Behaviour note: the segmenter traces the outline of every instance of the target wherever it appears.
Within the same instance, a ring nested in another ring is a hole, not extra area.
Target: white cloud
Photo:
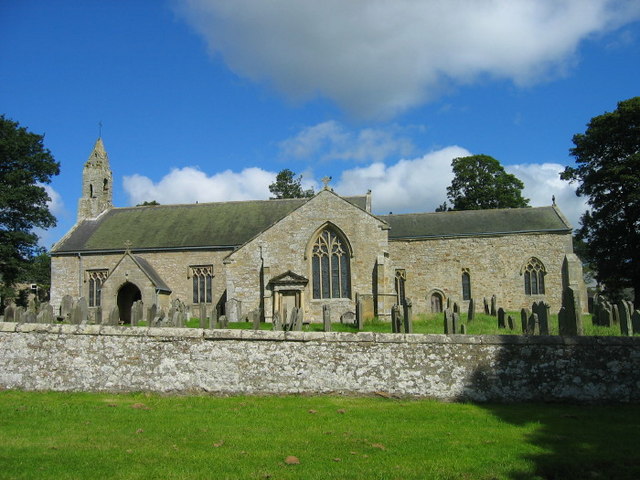
[[[124,177],[123,182],[124,189],[129,198],[129,203],[133,205],[148,201],[155,200],[162,204],[207,202],[258,199],[267,199],[270,193],[268,187],[275,179],[276,173],[267,171],[257,167],[247,168],[238,173],[228,170],[210,176],[195,167],[185,167],[180,169],[174,169],[157,183],[145,176],[137,174]]]
[[[566,167],[555,163],[545,163],[541,164],[506,165],[505,170],[522,180],[525,185],[523,195],[530,200],[531,206],[543,206],[552,204],[552,196],[555,196],[556,202],[560,209],[570,222],[574,228],[578,228],[580,224],[579,219],[588,207],[584,198],[576,195],[576,186],[560,179],[560,174]]]
[[[394,164],[388,166],[381,162],[375,162],[366,167],[355,168],[344,171],[335,187],[336,192],[345,195],[353,195],[362,194],[368,190],[372,189],[372,209],[378,214],[416,212],[434,211],[436,207],[446,200],[446,187],[450,184],[453,177],[451,166],[451,160],[457,157],[467,156],[471,154],[468,150],[457,146],[450,146],[414,159],[403,159]]]
[[[284,158],[298,160],[330,161],[337,160],[363,162],[380,162],[393,155],[409,155],[414,149],[413,142],[407,137],[402,135],[402,129],[395,126],[383,128],[366,128],[356,132],[349,131],[338,122],[331,120],[304,129],[294,137],[280,143],[281,154]]]
[[[48,184],[42,184],[41,186],[44,188],[50,199],[47,203],[48,208],[53,215],[57,217],[65,213],[64,203],[61,195]]]
[[[248,0],[186,0],[177,8],[191,25],[205,37],[212,52],[220,55],[233,71],[256,81],[270,84],[291,99],[307,99],[319,94],[328,97],[347,110],[359,116],[389,116],[420,104],[441,94],[446,87],[473,82],[480,77],[507,78],[521,86],[564,74],[575,61],[575,53],[582,40],[640,18],[640,2],[621,0],[452,0],[448,1],[376,0],[331,0],[317,1],[283,0],[262,1]]]

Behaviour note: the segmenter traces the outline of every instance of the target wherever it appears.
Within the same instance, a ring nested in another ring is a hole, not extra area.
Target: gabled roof
[[[390,225],[389,240],[461,236],[477,236],[503,234],[548,232],[567,233],[572,232],[572,227],[556,207],[548,207],[478,210],[407,214],[392,214],[379,217]]]
[[[132,257],[141,269],[150,280],[157,290],[170,293],[172,291],[156,271],[147,260],[142,257],[136,255],[132,255]]]
[[[309,198],[297,199],[265,200],[135,207],[113,208],[105,212],[95,219],[87,219],[76,225],[52,250],[52,254],[83,252],[123,251],[125,242],[130,242],[132,250],[215,248],[232,248],[243,244],[310,200]],[[362,209],[366,210],[366,196],[344,197],[345,200]]]

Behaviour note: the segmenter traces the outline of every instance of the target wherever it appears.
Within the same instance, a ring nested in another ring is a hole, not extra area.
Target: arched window
[[[545,293],[544,277],[546,273],[545,268],[541,261],[536,258],[531,258],[524,268],[524,277],[525,295],[541,295]]]
[[[464,301],[467,301],[471,299],[471,283],[470,274],[468,269],[463,269],[462,274],[462,296]]]
[[[108,181],[109,180],[105,179],[103,181],[103,192],[107,192],[108,190]]]
[[[193,304],[204,303],[212,303],[212,289],[213,267],[212,265],[199,265],[195,266],[190,266],[193,286]]]
[[[350,287],[350,264],[348,248],[340,237],[329,227],[320,232],[312,248],[312,265],[313,299],[336,298],[350,298],[351,294]]]

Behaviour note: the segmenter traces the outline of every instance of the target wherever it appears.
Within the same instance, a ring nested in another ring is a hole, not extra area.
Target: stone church
[[[441,312],[448,302],[457,302],[465,312],[471,298],[479,310],[483,299],[496,295],[499,306],[516,311],[542,299],[551,305],[553,313],[560,309],[562,286],[575,285],[585,292],[581,266],[572,249],[571,226],[555,204],[548,207],[427,213],[375,215],[371,212],[371,194],[342,198],[327,186],[311,198],[260,200],[115,208],[112,204],[112,174],[103,142],[99,137],[85,165],[76,225],[52,248],[52,280],[51,303],[58,308],[64,295],[86,298],[91,310],[100,307],[106,313],[118,306],[122,322],[129,321],[132,303],[137,300],[167,309],[173,299],[180,299],[195,312],[202,303],[233,320],[242,320],[249,311],[259,311],[262,319],[270,323],[274,313],[297,307],[303,310],[305,321],[321,321],[323,304],[330,304],[332,320],[337,321],[343,313],[354,312],[357,298],[363,301],[365,316],[389,319],[392,306],[410,297],[415,313]]]

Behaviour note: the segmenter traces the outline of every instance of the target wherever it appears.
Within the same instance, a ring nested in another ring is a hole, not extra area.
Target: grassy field
[[[508,312],[514,319],[514,330],[498,328],[497,317],[483,314],[477,314],[472,322],[467,322],[467,313],[461,314],[461,323],[466,324],[467,334],[483,334],[518,335],[522,334],[520,312]],[[433,334],[440,334],[444,333],[443,314],[416,315],[413,323],[414,333]],[[620,326],[606,327],[592,325],[590,314],[583,317],[584,335],[621,336]],[[374,319],[365,321],[364,331],[370,331],[386,333],[391,333],[391,323]],[[338,323],[332,323],[332,331],[357,332],[356,328]],[[250,329],[253,325],[249,322],[237,322],[228,324],[230,329]],[[550,332],[553,336],[558,334],[558,322],[557,315],[552,315],[550,321]],[[304,331],[322,331],[323,323],[312,323],[303,326]],[[199,327],[199,319],[193,318],[187,323],[187,327]],[[272,330],[272,323],[261,323],[261,329]]]
[[[0,479],[15,479],[287,479],[640,479],[640,452],[637,441],[640,430],[640,406],[502,405],[449,404],[426,400],[326,396],[246,397],[166,397],[148,394],[29,393],[3,390],[0,394]]]

